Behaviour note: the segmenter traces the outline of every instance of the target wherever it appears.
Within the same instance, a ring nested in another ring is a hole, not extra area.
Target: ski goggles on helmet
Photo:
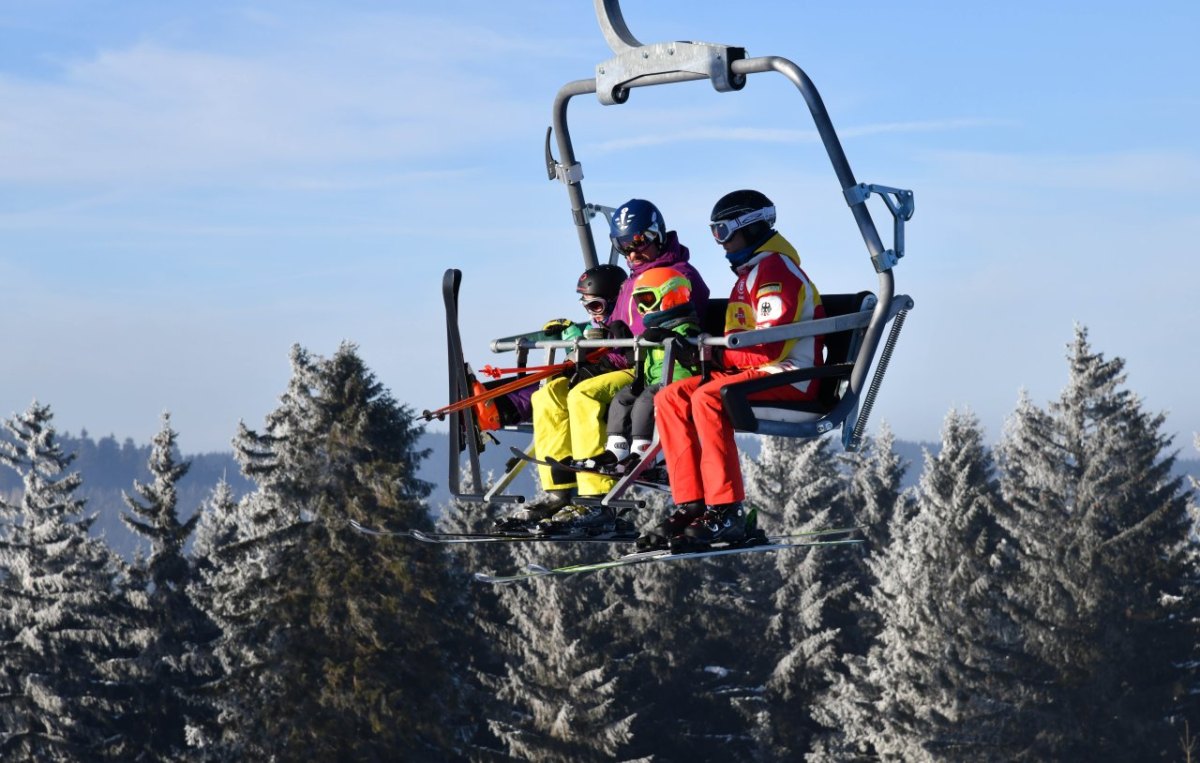
[[[589,314],[597,315],[605,313],[608,309],[609,301],[602,297],[584,295],[580,297],[580,303]]]
[[[643,249],[651,243],[657,242],[658,238],[653,232],[645,231],[628,236],[616,237],[617,236],[610,237],[614,247],[627,256]]]
[[[669,279],[659,286],[645,286],[636,288],[631,296],[640,315],[659,310],[667,295],[677,290],[682,290],[680,302],[686,302],[690,297],[690,282],[682,276],[676,276]]]
[[[710,228],[717,243],[725,243],[740,229],[754,222],[765,221],[772,225],[775,220],[775,206],[770,206],[755,210],[735,218],[731,219],[711,222]]]

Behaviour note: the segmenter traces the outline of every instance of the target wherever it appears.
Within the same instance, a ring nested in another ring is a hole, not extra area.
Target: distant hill
[[[86,500],[85,512],[98,514],[91,534],[105,537],[112,547],[127,558],[132,557],[141,540],[126,527],[119,517],[128,511],[122,497],[122,491],[133,494],[135,479],[144,483],[152,479],[148,466],[151,445],[137,445],[130,437],[119,443],[112,435],[93,440],[85,431],[78,437],[59,433],[57,439],[64,453],[76,455],[70,469],[83,475],[83,483],[78,495]],[[199,508],[223,477],[238,498],[253,489],[254,484],[242,475],[231,452],[189,455],[181,457],[191,462],[190,470],[178,483],[178,510],[182,519],[190,518]],[[16,501],[22,488],[19,478],[11,469],[0,467],[0,495],[11,501]]]
[[[81,496],[87,500],[86,511],[99,514],[92,533],[104,536],[113,548],[129,559],[137,551],[140,539],[126,528],[120,517],[127,509],[122,498],[122,491],[132,493],[134,480],[147,482],[152,478],[147,467],[151,445],[139,445],[129,438],[119,443],[112,435],[94,440],[84,432],[78,437],[59,434],[59,442],[65,452],[77,454],[72,469],[80,472],[84,478]],[[231,452],[182,455],[192,466],[179,485],[179,513],[184,520],[196,512],[223,477],[238,498],[254,489],[254,483],[243,476]],[[450,500],[448,485],[448,436],[444,433],[426,432],[419,445],[430,450],[430,454],[421,464],[417,476],[433,486],[428,502],[434,513],[439,515]],[[515,433],[500,433],[501,446],[488,445],[481,454],[481,464],[486,480],[489,472],[497,477],[504,473],[510,447],[526,448],[529,436]],[[917,484],[923,465],[923,450],[938,451],[938,443],[896,441],[895,450],[908,465],[903,484],[907,487]],[[22,485],[12,470],[0,467],[0,495],[11,502],[18,499]],[[514,480],[508,492],[529,496],[537,492],[535,470],[530,466]],[[1182,459],[1176,462],[1175,473],[1200,478],[1200,459]],[[756,436],[739,436],[739,446],[747,453],[757,456],[760,440]]]

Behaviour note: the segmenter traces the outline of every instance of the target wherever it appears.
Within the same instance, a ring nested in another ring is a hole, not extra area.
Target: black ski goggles
[[[610,237],[614,247],[627,256],[643,249],[659,239],[652,233],[642,232],[626,237]]]

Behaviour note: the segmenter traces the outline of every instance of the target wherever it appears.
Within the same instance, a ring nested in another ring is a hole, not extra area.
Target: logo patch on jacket
[[[743,303],[731,302],[727,308],[725,325],[726,331],[735,330],[746,330],[751,324],[751,317],[753,314],[749,305]]]
[[[757,312],[759,324],[766,323],[782,317],[784,307],[781,296],[767,296],[769,297],[759,299]]]
[[[781,282],[774,282],[764,284],[758,288],[756,295],[759,298],[773,294],[781,294],[783,289]]]

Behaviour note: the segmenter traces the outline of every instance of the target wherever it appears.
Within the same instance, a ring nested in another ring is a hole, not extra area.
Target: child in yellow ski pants
[[[555,377],[532,395],[532,417],[536,458],[561,460],[568,457],[579,460],[594,457],[605,450],[608,405],[619,391],[633,382],[635,373],[631,368],[606,373],[583,380],[570,388],[568,378]],[[539,476],[544,490],[563,490],[576,487],[580,496],[600,496],[606,494],[616,482],[612,477],[586,472],[573,473],[539,465]]]

